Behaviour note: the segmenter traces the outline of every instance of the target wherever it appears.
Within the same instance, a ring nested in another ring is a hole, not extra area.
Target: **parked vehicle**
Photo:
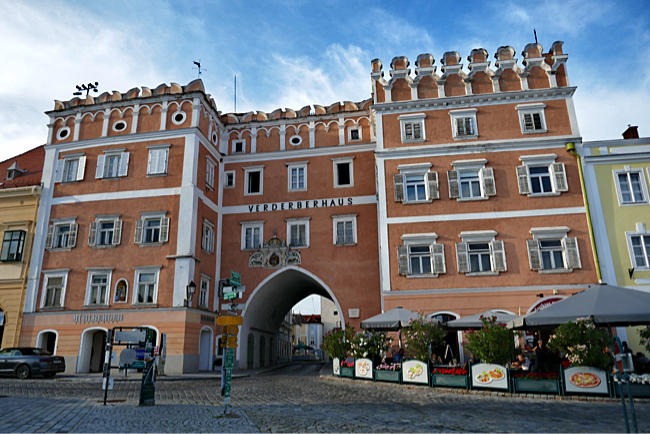
[[[22,379],[26,379],[33,375],[41,375],[45,377],[53,377],[57,372],[61,372],[65,370],[65,361],[63,357],[58,356],[54,356],[46,350],[39,348],[20,347],[18,348],[7,348],[0,350],[0,374],[7,375],[14,375],[18,378]]]

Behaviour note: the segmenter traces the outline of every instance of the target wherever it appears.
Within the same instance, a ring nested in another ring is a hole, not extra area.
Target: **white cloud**
[[[96,17],[81,13],[66,4],[60,4],[55,7],[44,7],[34,3],[0,2],[0,56],[3,60],[3,66],[0,70],[0,98],[3,102],[0,112],[0,161],[26,150],[44,143],[47,137],[47,118],[42,112],[53,109],[53,99],[71,99],[75,84],[99,81],[100,92],[114,90],[125,91],[138,85],[155,86],[172,76],[170,70],[163,72],[150,60],[153,48],[147,41],[128,31],[124,25],[102,21]]]

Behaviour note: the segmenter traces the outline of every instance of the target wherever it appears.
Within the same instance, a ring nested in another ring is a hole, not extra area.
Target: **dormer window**
[[[19,168],[17,162],[14,162],[7,170],[7,175],[6,179],[8,180],[12,180],[18,177],[22,174],[25,173],[25,170]]]

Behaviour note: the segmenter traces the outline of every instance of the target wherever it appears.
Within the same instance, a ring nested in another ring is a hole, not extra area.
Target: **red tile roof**
[[[44,145],[38,147],[6,160],[0,163],[0,189],[4,189],[28,186],[36,185],[40,185],[44,161]],[[8,174],[8,170],[15,162],[17,167],[23,171],[13,179],[7,179]]]

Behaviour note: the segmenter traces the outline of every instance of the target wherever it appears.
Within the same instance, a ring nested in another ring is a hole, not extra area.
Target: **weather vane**
[[[76,96],[80,96],[82,95],[82,91],[86,90],[86,97],[88,97],[90,91],[98,92],[98,82],[94,82],[94,84],[92,83],[77,85],[76,86],[77,91],[72,94]]]
[[[201,69],[201,61],[200,59],[197,61],[193,61],[193,63],[196,67],[197,68],[193,67],[193,70],[197,70],[197,78],[201,78],[200,77],[203,72],[207,72],[207,69]]]

